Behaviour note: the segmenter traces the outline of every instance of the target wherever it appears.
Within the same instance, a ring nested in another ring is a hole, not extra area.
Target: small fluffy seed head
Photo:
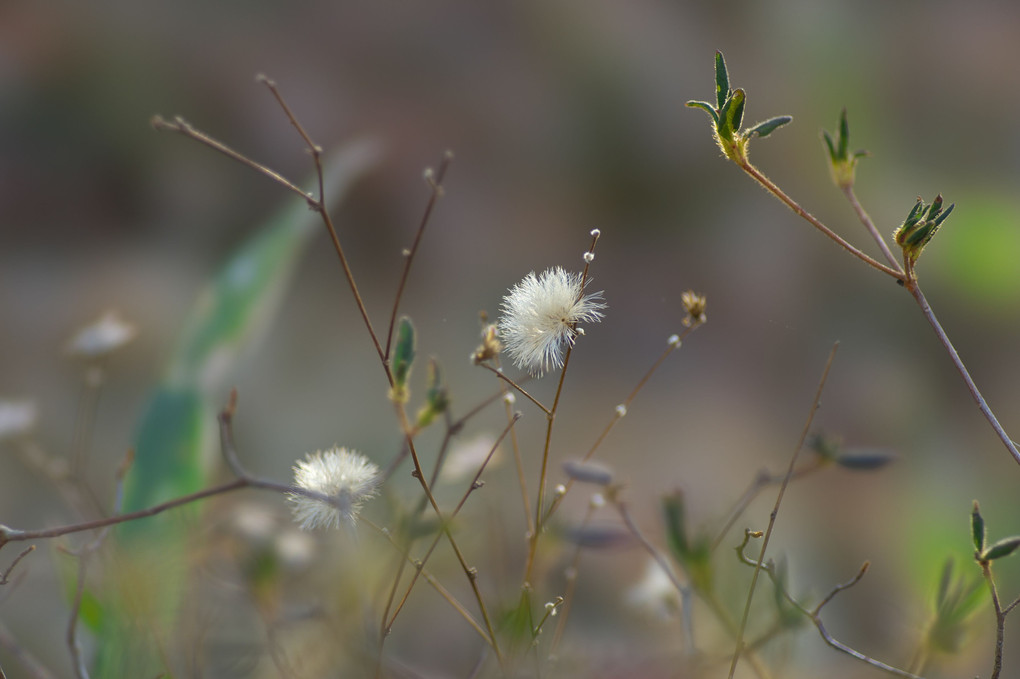
[[[580,333],[577,324],[583,322],[599,322],[603,316],[602,292],[584,295],[581,274],[569,273],[559,266],[537,275],[532,271],[505,296],[501,306],[502,314],[499,323],[500,336],[510,357],[516,366],[537,377],[554,368],[561,368],[566,350]]]
[[[296,493],[288,494],[294,517],[302,529],[311,530],[319,527],[338,528],[343,524],[353,526],[364,502],[375,496],[380,477],[378,467],[358,452],[341,447],[309,454],[294,467],[294,482],[297,487],[331,497],[332,503]]]

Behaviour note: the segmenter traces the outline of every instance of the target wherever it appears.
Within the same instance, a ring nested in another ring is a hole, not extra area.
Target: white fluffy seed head
[[[311,530],[319,527],[338,528],[343,524],[353,526],[364,502],[375,496],[379,480],[379,468],[360,453],[341,447],[309,454],[294,467],[294,482],[297,487],[329,497],[332,502],[295,493],[288,494],[287,499],[291,502],[294,517],[303,530]]]
[[[499,333],[507,352],[515,365],[537,377],[549,370],[561,368],[567,347],[572,345],[579,332],[577,324],[583,322],[599,322],[603,316],[602,292],[584,295],[581,275],[567,272],[562,267],[553,267],[536,276],[533,271],[510,290],[501,304],[502,316],[499,322]]]

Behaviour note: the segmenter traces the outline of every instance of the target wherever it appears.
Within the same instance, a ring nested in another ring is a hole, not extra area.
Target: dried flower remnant
[[[84,327],[77,332],[66,345],[66,353],[85,359],[95,359],[103,357],[117,350],[132,340],[137,332],[135,326],[125,321],[114,311],[107,311],[98,320]]]
[[[477,364],[494,359],[501,353],[503,347],[498,338],[498,330],[496,324],[486,324],[482,330],[482,342],[471,355],[471,359],[473,363]]]
[[[375,496],[380,477],[378,467],[358,452],[341,447],[335,447],[327,451],[319,451],[308,455],[294,467],[296,487],[332,498],[330,502],[296,493],[288,494],[294,517],[302,529],[311,530],[319,527],[338,528],[343,524],[353,526],[365,501]]]
[[[565,352],[581,331],[576,327],[579,322],[599,322],[603,316],[602,292],[583,295],[584,282],[580,274],[569,273],[560,267],[553,267],[537,275],[532,271],[505,296],[501,308],[503,314],[499,322],[499,332],[508,353],[516,366],[527,371],[538,378],[548,370],[562,367]]]
[[[707,320],[707,316],[705,312],[707,301],[706,296],[698,294],[691,290],[682,293],[681,297],[681,301],[688,315],[684,320],[683,324],[688,327],[705,323]]]

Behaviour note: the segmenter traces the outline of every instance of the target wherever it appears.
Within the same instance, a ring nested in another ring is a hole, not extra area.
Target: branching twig
[[[425,210],[420,222],[411,248],[406,251],[404,264],[392,308],[387,333],[387,340],[385,350],[385,356],[389,358],[391,352],[393,333],[400,304],[412,264],[436,203],[444,194],[442,183],[448,168],[454,157],[452,151],[446,150],[443,155],[437,171],[433,171],[431,167],[425,170],[425,178],[430,187],[431,191]]]
[[[779,509],[787,487],[794,471],[798,457],[810,430],[816,411],[820,404],[821,395],[839,344],[837,341],[830,352],[806,421],[799,440],[791,457],[787,472],[780,487],[774,507],[771,513],[769,522],[751,581],[743,612],[738,629],[735,648],[728,675],[729,679],[733,679],[740,656],[743,652],[743,641],[754,593],[761,567],[776,521]]]

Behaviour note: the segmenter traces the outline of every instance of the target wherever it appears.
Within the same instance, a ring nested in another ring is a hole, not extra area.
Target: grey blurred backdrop
[[[713,97],[712,52],[725,52],[733,84],[748,90],[747,121],[790,113],[795,122],[751,147],[754,161],[810,210],[869,253],[878,253],[829,179],[819,131],[834,128],[841,107],[848,106],[854,147],[873,152],[858,168],[858,194],[884,234],[892,233],[919,195],[929,201],[939,190],[958,207],[918,264],[928,297],[1006,429],[1020,436],[1020,228],[1015,207],[1019,184],[1020,6],[1010,2],[669,2],[665,0],[504,2],[139,2],[105,1],[0,4],[0,397],[33,399],[40,408],[39,440],[56,455],[69,447],[82,375],[60,352],[71,331],[111,307],[139,326],[139,338],[113,360],[94,431],[92,483],[104,491],[195,295],[231,250],[290,196],[257,175],[180,137],[151,131],[152,114],[177,115],[297,180],[311,169],[297,136],[254,75],[271,75],[315,139],[328,149],[367,135],[383,142],[386,154],[335,215],[376,324],[383,324],[401,261],[428,196],[421,174],[449,147],[456,155],[402,306],[419,327],[419,354],[439,357],[449,378],[455,410],[463,412],[494,385],[466,360],[477,341],[479,310],[495,315],[503,292],[528,272],[558,264],[578,269],[591,227],[603,231],[592,273],[610,308],[575,351],[557,443],[560,458],[580,454],[681,323],[680,293],[690,287],[708,295],[708,321],[661,370],[601,452],[628,483],[636,516],[661,544],[656,495],[683,487],[696,524],[713,525],[761,466],[781,470],[795,444],[831,344],[842,342],[815,425],[855,445],[894,450],[896,465],[874,475],[834,471],[792,488],[773,545],[789,556],[798,587],[823,591],[871,558],[874,568],[856,593],[841,600],[834,632],[880,656],[902,651],[919,632],[943,554],[968,555],[966,525],[972,499],[981,499],[994,538],[1020,531],[1020,472],[980,415],[910,297],[799,221],[720,156],[710,139],[707,118],[683,102]],[[324,233],[306,256],[271,333],[232,378],[242,396],[236,431],[242,455],[257,472],[285,480],[296,456],[334,442],[357,447],[384,465],[400,447],[380,373]],[[41,480],[0,452],[0,522],[27,529],[68,520],[57,497]],[[0,604],[0,617],[41,648],[54,639],[54,611],[30,603],[54,584],[42,552],[25,563],[31,576],[18,595]],[[618,589],[641,575],[644,557],[630,551],[598,562]],[[855,670],[812,637],[797,648],[852,675]],[[772,497],[755,504],[745,523],[763,529]],[[1020,585],[1010,563],[1001,572],[1006,597]],[[478,432],[497,427],[498,417],[476,423]],[[975,657],[989,658],[988,636]],[[522,407],[534,427],[543,418]]]

